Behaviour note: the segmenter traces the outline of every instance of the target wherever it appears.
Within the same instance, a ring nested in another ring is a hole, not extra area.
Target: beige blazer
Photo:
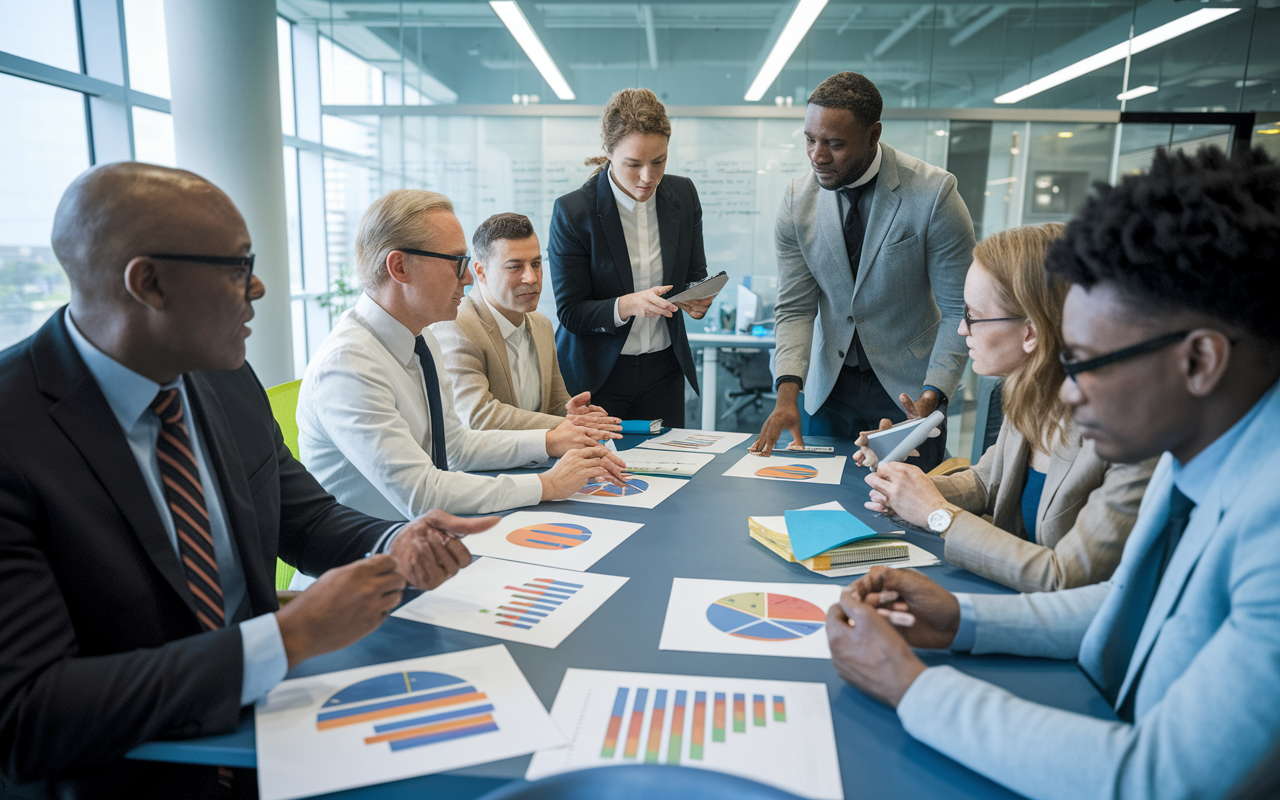
[[[932,479],[945,498],[967,511],[958,516],[944,536],[946,561],[1022,592],[1054,591],[1106,581],[1115,571],[1157,459],[1135,464],[1113,464],[1099,458],[1091,441],[1082,441],[1074,432],[1053,452],[1036,516],[1036,543],[1029,542],[1022,517],[1021,500],[1031,453],[1027,441],[1006,419],[997,441],[971,469]]]
[[[444,365],[452,383],[455,407],[461,419],[474,430],[518,430],[551,429],[563,422],[569,396],[557,362],[554,335],[550,319],[536,311],[525,314],[537,353],[541,384],[541,406],[538,412],[524,410],[518,407],[508,352],[498,326],[477,288],[463,298],[455,321],[437,323],[430,327],[442,347]]]

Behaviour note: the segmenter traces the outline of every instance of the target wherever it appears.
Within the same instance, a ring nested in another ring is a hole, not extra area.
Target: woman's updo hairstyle
[[[608,155],[627,137],[633,134],[659,134],[669,139],[671,134],[671,124],[663,105],[651,90],[627,88],[614,94],[604,109],[601,120],[601,140],[605,154],[584,160],[586,165],[595,167],[593,175],[603,170],[608,161]]]

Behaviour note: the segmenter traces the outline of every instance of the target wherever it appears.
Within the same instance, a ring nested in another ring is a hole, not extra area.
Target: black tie
[[[442,405],[439,380],[431,353],[423,337],[419,334],[415,339],[415,353],[419,358],[424,380],[425,392],[429,407],[431,431],[431,460],[438,469],[448,470],[448,465]]]
[[[851,268],[856,277],[859,265],[864,235],[864,228],[858,208],[858,203],[865,189],[872,184],[868,183],[854,188],[844,187],[839,190],[849,206],[843,222],[843,233]]]

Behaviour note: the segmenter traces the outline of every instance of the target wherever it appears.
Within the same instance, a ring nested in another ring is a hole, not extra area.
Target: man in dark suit
[[[189,172],[124,162],[81,174],[65,193],[54,220],[53,246],[71,282],[72,300],[31,337],[0,354],[0,661],[0,794],[4,797],[191,797],[253,795],[254,771],[125,761],[124,753],[147,740],[205,735],[235,728],[242,708],[263,696],[299,661],[349,645],[377,627],[396,604],[406,583],[433,589],[471,560],[456,535],[486,528],[492,520],[461,520],[436,512],[401,526],[338,505],[288,453],[260,383],[244,360],[252,302],[265,292],[253,274],[248,229],[227,195]],[[272,580],[277,556],[322,579],[284,608],[278,608]]]

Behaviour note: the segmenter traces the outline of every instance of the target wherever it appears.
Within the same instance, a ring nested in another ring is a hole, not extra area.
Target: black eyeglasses
[[[1059,359],[1066,374],[1074,383],[1077,375],[1144,354],[1158,350],[1181,341],[1193,331],[1184,330],[1174,332],[1087,360],[1077,361],[1070,359],[1066,351],[1060,354]]]
[[[975,323],[1010,321],[1023,321],[1026,317],[981,318],[983,319],[975,319],[971,317],[969,308],[966,306],[963,312],[963,317],[966,327],[971,328]]]
[[[248,268],[245,278],[246,294],[248,294],[252,278],[256,254],[250,254],[246,256],[217,256],[182,254],[149,254],[147,258],[166,260],[189,261],[187,262],[231,266],[240,266]]]
[[[461,280],[466,273],[469,264],[471,260],[471,256],[467,255],[450,255],[408,248],[394,248],[404,253],[421,256],[453,261],[457,262],[456,273],[456,277]]]

